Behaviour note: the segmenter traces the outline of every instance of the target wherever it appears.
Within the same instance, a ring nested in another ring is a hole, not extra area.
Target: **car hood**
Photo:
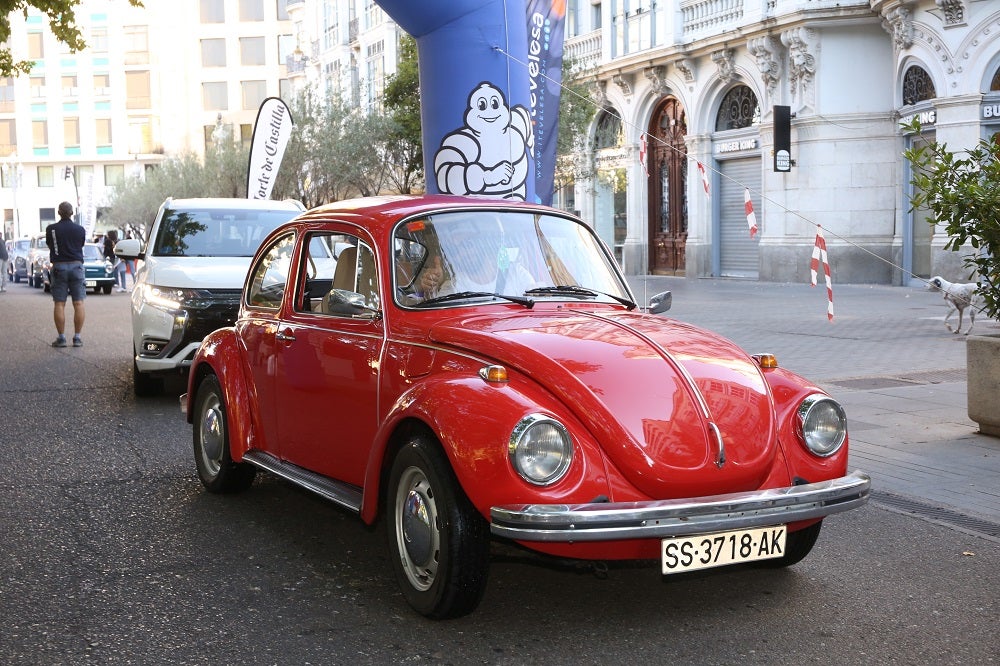
[[[149,257],[145,263],[146,274],[145,279],[146,283],[163,287],[209,289],[242,289],[251,259],[250,257]]]
[[[500,317],[478,316],[439,323],[429,331],[432,341],[485,354],[534,379],[558,397],[595,436],[613,465],[640,491],[653,498],[686,497],[759,488],[772,469],[777,455],[776,417],[770,390],[756,362],[730,341],[699,328],[660,317],[625,312],[569,310],[532,311]]]

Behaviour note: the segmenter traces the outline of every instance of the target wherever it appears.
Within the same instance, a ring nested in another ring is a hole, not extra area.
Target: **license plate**
[[[97,285],[96,280],[85,280],[85,286],[89,288],[92,287],[96,287]]]
[[[669,574],[748,562],[777,558],[785,555],[786,530],[785,526],[769,527],[716,533],[686,537],[668,538],[661,541],[662,574]]]

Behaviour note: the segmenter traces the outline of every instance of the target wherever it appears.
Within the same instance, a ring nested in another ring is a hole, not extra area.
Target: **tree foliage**
[[[10,15],[16,11],[22,12],[27,18],[30,8],[34,8],[47,17],[51,31],[56,38],[73,52],[85,49],[87,45],[79,29],[76,25],[75,9],[81,0],[0,0],[0,44],[8,45],[11,34]],[[10,76],[29,73],[33,66],[33,61],[15,61],[9,47],[5,46],[0,49],[0,76]],[[128,0],[133,7],[143,7],[141,0]]]
[[[422,186],[423,172],[422,149],[422,130],[420,112],[419,72],[416,42],[411,36],[403,35],[399,44],[399,60],[395,74],[389,77],[383,93],[383,104],[388,115],[387,134],[387,149],[389,160],[388,179],[400,193],[409,193]]]
[[[971,270],[970,276],[978,279],[987,314],[992,318],[1000,318],[1000,219],[997,214],[1000,209],[1000,144],[982,138],[975,147],[965,151],[953,152],[946,144],[935,142],[915,145],[902,153],[911,163],[914,192],[911,202],[912,209],[926,208],[931,212],[930,223],[943,225],[949,238],[945,248],[957,252],[967,252],[963,257],[964,265]],[[920,132],[920,122],[916,119],[904,128],[916,134]]]

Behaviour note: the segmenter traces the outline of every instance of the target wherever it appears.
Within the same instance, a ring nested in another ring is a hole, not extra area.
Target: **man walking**
[[[84,301],[86,296],[85,275],[83,264],[83,248],[86,238],[86,233],[83,227],[72,220],[73,206],[68,202],[61,202],[58,207],[59,221],[46,227],[46,239],[50,254],[51,266],[50,284],[54,305],[53,317],[57,333],[57,339],[52,343],[52,347],[67,347],[65,335],[65,304],[68,296],[72,298],[74,311],[74,334],[72,343],[75,348],[83,345],[81,334],[85,318]]]

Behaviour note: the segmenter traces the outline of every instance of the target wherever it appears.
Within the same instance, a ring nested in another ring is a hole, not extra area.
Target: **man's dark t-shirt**
[[[78,261],[83,263],[83,248],[86,238],[86,233],[83,227],[67,218],[62,218],[58,222],[48,225],[46,229],[46,240],[50,253],[50,259],[53,263]]]

